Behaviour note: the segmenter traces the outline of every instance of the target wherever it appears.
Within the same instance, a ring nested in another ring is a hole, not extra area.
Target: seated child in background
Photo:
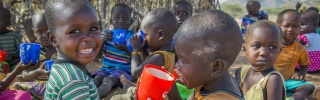
[[[47,21],[48,29],[47,34],[50,43],[56,48],[58,56],[54,63],[46,86],[46,90],[44,96],[44,100],[51,99],[61,99],[65,100],[86,99],[96,100],[100,98],[99,97],[96,86],[93,81],[90,74],[86,68],[86,64],[93,62],[95,58],[99,52],[102,44],[101,32],[99,28],[99,24],[96,12],[88,0],[48,0],[45,6],[45,16]]]
[[[282,76],[273,66],[280,52],[281,45],[282,39],[281,29],[279,28],[277,24],[270,21],[260,21],[251,25],[246,32],[245,43],[243,47],[251,66],[246,66],[237,69],[235,75],[240,87],[244,94],[246,100],[285,100],[286,95],[285,92],[284,79]]]
[[[263,14],[261,18],[259,16],[259,11],[261,7],[260,3],[257,1],[248,1],[247,6],[246,4],[246,9],[248,13],[248,15],[245,15],[242,19],[241,27],[242,33],[244,36],[246,32],[246,31],[249,26],[255,22],[259,21],[260,20],[266,20],[264,19],[268,20],[268,18],[266,14]]]
[[[39,10],[33,15],[32,19],[34,34],[38,42],[41,46],[41,52],[40,56],[42,64],[41,67],[40,67],[35,70],[27,71],[23,71],[22,73],[22,77],[26,80],[30,80],[37,79],[33,81],[35,82],[16,82],[9,88],[12,90],[23,90],[27,91],[31,93],[33,99],[43,99],[43,96],[45,92],[47,79],[46,77],[49,73],[50,72],[45,70],[46,65],[44,62],[44,61],[52,59],[56,59],[56,51],[54,47],[50,44],[46,35],[46,33],[48,29],[47,23],[45,17],[45,11],[43,10]],[[41,76],[45,78],[43,78],[39,79],[39,75],[41,78]]]
[[[4,79],[1,80],[0,85],[0,99],[3,100],[31,100],[31,96],[29,92],[28,91],[16,90],[6,90],[9,86],[23,70],[35,68],[35,66],[31,66],[31,62],[27,65],[25,65],[20,62],[11,73],[7,75]],[[40,63],[38,62],[36,65],[37,65]]]
[[[318,25],[318,13],[312,10],[308,10],[302,13],[302,22],[300,31],[300,35],[297,37],[300,43],[305,46],[305,47],[307,51],[310,62],[308,70],[308,72],[315,72],[320,70],[320,35],[316,33],[316,29]],[[300,68],[299,65],[297,66],[298,70]]]
[[[178,55],[178,60],[175,66],[176,66],[178,75],[181,77],[181,82],[186,85],[186,87],[190,89],[195,87],[195,91],[189,96],[188,100],[212,100],[216,99],[233,100],[243,100],[244,98],[242,93],[240,90],[236,80],[229,74],[229,68],[235,60],[241,49],[243,40],[240,29],[235,20],[231,16],[224,12],[219,10],[211,10],[200,13],[189,18],[180,26],[174,37],[175,41],[174,40],[176,54]]]
[[[10,17],[11,19],[10,11],[7,9],[0,6],[0,17],[1,21],[0,26],[0,50],[7,50],[5,63],[3,62],[2,61],[3,66],[4,64],[9,64],[11,68],[9,68],[10,70],[14,68],[14,64],[15,65],[20,61],[19,50],[19,45],[21,42],[22,36],[17,32],[11,31],[6,28],[10,25]],[[4,72],[7,73],[9,72]]]
[[[193,7],[188,1],[182,0],[178,0],[180,1],[176,2],[173,8],[173,12],[175,15],[178,22],[178,27],[188,18],[191,16],[192,16]]]
[[[121,86],[120,79],[121,74],[125,75],[130,81],[132,79],[131,72],[130,59],[131,61],[131,53],[128,49],[126,45],[122,45],[117,43],[115,43],[111,40],[114,38],[110,32],[106,34],[105,33],[104,40],[102,50],[102,65],[103,65],[101,69],[92,75],[94,82],[98,88],[98,92],[101,99],[107,96],[113,87],[117,86]],[[112,9],[111,18],[110,20],[114,28],[114,29],[118,29],[127,30],[127,32],[125,35],[126,42],[134,33],[130,30],[128,30],[129,27],[131,23],[131,9],[129,6],[120,3],[115,5]]]
[[[281,27],[282,33],[282,39],[283,37],[281,51],[274,65],[275,69],[280,72],[285,79],[286,81],[285,80],[286,91],[287,95],[292,95],[292,98],[296,100],[302,100],[307,98],[312,93],[314,89],[314,85],[313,84],[309,82],[305,82],[305,76],[308,70],[308,66],[310,63],[305,47],[299,43],[295,41],[295,39],[298,35],[300,30],[301,22],[301,17],[300,13],[293,9],[288,9],[283,11],[278,15],[277,24]],[[294,75],[294,73],[295,67],[298,62],[301,67],[298,75]]]
[[[133,48],[131,64],[133,77],[138,78],[141,76],[144,67],[148,64],[152,64],[158,66],[164,66],[169,72],[173,73],[174,66],[174,62],[175,54],[173,53],[172,40],[173,36],[176,31],[178,24],[174,14],[170,10],[166,9],[156,9],[147,13],[144,17],[141,23],[141,29],[145,35],[145,40],[141,43],[139,34],[134,35],[130,40]],[[128,95],[116,95],[111,98],[117,100],[119,99],[134,98],[132,97],[135,92],[135,85],[129,81],[129,80],[122,76],[121,79],[122,84],[127,87],[132,86],[128,90]],[[181,99],[177,91],[176,84],[173,84],[168,94],[168,98],[175,100],[179,100]],[[143,58],[147,51],[144,47],[145,43],[147,43],[148,47],[152,52],[143,62]]]

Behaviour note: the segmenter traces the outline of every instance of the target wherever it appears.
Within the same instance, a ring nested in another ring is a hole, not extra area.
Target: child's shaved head
[[[287,9],[283,11],[279,14],[276,22],[279,24],[282,22],[284,15],[288,13],[293,14],[295,15],[292,17],[296,17],[296,19],[301,19],[301,14],[297,11],[293,9]]]
[[[192,41],[187,48],[192,48],[191,55],[198,56],[204,60],[208,62],[208,61],[212,61],[216,59],[221,59],[225,61],[227,67],[231,66],[234,61],[239,53],[241,49],[243,41],[242,35],[239,27],[237,23],[231,16],[224,12],[219,10],[210,10],[198,14],[191,17],[184,22],[180,27],[176,33],[175,37],[175,45],[179,45],[179,43],[184,43],[188,41]]]
[[[10,11],[7,9],[1,6],[0,7],[0,11],[1,17],[5,18],[5,20],[10,20],[11,16]]]
[[[32,19],[33,26],[37,26],[36,25],[34,25],[40,21],[46,21],[45,16],[45,11],[44,10],[40,10],[34,13],[36,14],[33,14]]]
[[[193,7],[188,1],[182,0],[178,0],[180,1],[176,2],[173,8],[173,12],[174,11],[176,10],[176,6],[179,5],[183,5],[188,7],[188,11],[189,9],[191,16],[192,14]]]
[[[162,30],[166,32],[167,33],[175,33],[175,32],[177,28],[177,21],[174,14],[168,9],[160,8],[162,9],[157,9],[153,10],[146,14],[141,23],[142,28],[143,27],[147,27],[150,28],[154,30]],[[168,37],[173,37],[174,34],[168,34]],[[166,38],[171,40],[173,39],[171,38]]]
[[[53,31],[55,28],[56,23],[61,21],[65,21],[64,18],[60,18],[63,17],[67,17],[68,15],[71,16],[70,13],[71,12],[77,9],[81,8],[85,6],[89,6],[90,4],[91,3],[87,0],[48,0],[45,7],[45,16],[47,21],[48,27],[49,30]],[[62,15],[67,15],[65,16],[60,16]]]
[[[282,37],[281,33],[281,29],[276,23],[269,21],[259,21],[251,25],[248,29],[246,34],[247,34],[245,37],[246,42],[249,41],[249,38],[253,32],[256,28],[261,27],[264,29],[270,30],[272,32],[269,34],[275,34],[279,36],[280,37]]]
[[[5,8],[4,9],[1,5],[0,8],[0,18],[2,21],[2,23],[0,23],[0,33],[4,32],[6,29],[10,24],[10,20],[11,16],[9,10]]]

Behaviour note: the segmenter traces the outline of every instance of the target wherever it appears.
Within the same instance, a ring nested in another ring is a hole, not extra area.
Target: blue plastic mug
[[[117,44],[125,45],[126,43],[125,38],[126,40],[126,36],[127,30],[119,29],[114,29],[113,32],[113,41],[115,44],[119,43]]]
[[[49,61],[45,61],[46,67],[46,69],[47,71],[51,71],[52,67],[52,65],[54,62],[54,60],[47,60]]]
[[[22,63],[25,64],[29,64],[29,63],[32,59],[32,63],[33,65],[36,64],[37,60],[40,60],[40,46],[39,44],[31,43],[21,43],[20,46],[20,58]]]
[[[142,44],[143,43],[145,36],[145,35],[142,30],[141,30],[136,33],[136,34],[140,36],[140,40]],[[127,46],[130,51],[132,52],[133,50],[130,40],[132,37],[130,37],[130,38],[127,42]],[[147,44],[146,42],[143,48],[147,48]]]

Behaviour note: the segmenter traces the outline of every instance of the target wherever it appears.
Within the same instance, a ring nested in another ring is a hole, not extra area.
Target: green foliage
[[[272,14],[277,15],[284,10],[289,9],[296,9],[293,7],[288,7],[284,6],[286,7],[271,8],[262,9],[265,10],[268,14]]]
[[[243,8],[240,4],[226,4],[222,6],[221,9],[227,13],[234,17],[241,17],[245,15]]]

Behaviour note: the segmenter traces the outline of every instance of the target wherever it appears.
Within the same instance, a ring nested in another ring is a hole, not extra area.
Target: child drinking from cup
[[[314,89],[314,85],[313,84],[309,82],[305,82],[305,76],[308,70],[308,66],[310,63],[305,47],[299,43],[295,41],[295,39],[298,35],[300,30],[301,22],[301,14],[295,10],[293,9],[288,9],[283,11],[278,15],[277,24],[281,27],[283,40],[282,41],[281,51],[274,65],[275,69],[280,72],[286,81],[285,80],[286,91],[287,95],[291,96],[292,94],[292,98],[296,100],[301,100],[305,99],[310,95],[311,95]],[[294,73],[295,67],[297,63],[300,65],[300,69],[298,75],[294,75]]]
[[[111,90],[114,86],[121,86],[120,80],[119,80],[121,75],[125,75],[130,81],[132,79],[131,72],[130,59],[131,61],[131,53],[128,49],[126,45],[126,41],[130,41],[128,40],[133,34],[132,30],[128,30],[128,29],[131,23],[131,8],[128,6],[120,3],[115,5],[112,9],[111,18],[110,20],[114,28],[113,32],[109,32],[104,36],[104,40],[102,50],[103,57],[102,58],[102,68],[98,71],[96,72],[92,75],[94,82],[98,88],[98,91],[100,98],[106,97]],[[125,43],[121,43],[121,41],[123,42]]]
[[[14,67],[14,65],[15,65],[20,61],[19,56],[19,45],[21,42],[22,36],[18,33],[17,32],[8,30],[7,28],[10,24],[10,17],[11,19],[10,11],[7,9],[0,6],[0,19],[2,19],[2,21],[0,25],[0,50],[5,50],[6,52],[5,61],[6,63],[2,65],[8,64],[10,65],[10,69]]]
[[[174,63],[174,58],[175,56],[173,52],[172,43],[172,38],[177,28],[178,24],[174,14],[170,10],[166,9],[156,9],[147,13],[143,19],[141,23],[141,29],[146,36],[143,40],[143,42],[140,41],[140,35],[135,34],[130,40],[133,48],[131,64],[133,77],[139,78],[141,75],[145,65],[150,64],[158,66],[164,66],[169,72],[173,73]],[[123,76],[121,76],[121,81],[123,85],[127,87],[132,86],[128,90],[128,94],[124,95],[117,95],[112,97],[112,99],[120,99],[135,98],[131,96],[135,93],[135,85]],[[177,91],[176,85],[174,84],[168,94],[168,98],[175,100],[181,99]],[[145,43],[152,52],[147,58],[144,58],[147,53],[147,48],[144,48]]]
[[[297,37],[300,43],[305,46],[305,47],[307,51],[310,62],[309,69],[308,67],[308,72],[315,72],[320,70],[320,35],[316,33],[316,27],[317,29],[319,19],[318,18],[318,13],[312,10],[308,10],[302,13],[302,22],[300,31],[300,35]],[[301,67],[297,66],[298,69]]]
[[[177,72],[181,79],[181,81],[188,89],[195,88],[195,91],[189,96],[188,100],[212,100],[216,99],[233,100],[244,100],[243,95],[239,88],[235,79],[230,75],[228,70],[229,68],[235,60],[241,49],[243,40],[240,29],[235,20],[231,16],[224,12],[219,10],[211,10],[200,13],[189,18],[180,26],[174,37],[175,51],[178,56],[178,60],[176,63]]]
[[[96,56],[99,52],[102,45],[101,30],[100,32],[98,19],[95,10],[92,6],[88,0],[48,0],[45,6],[45,16],[47,21],[48,27],[47,35],[51,44],[56,48],[58,56],[54,63],[46,86],[46,90],[44,95],[44,99],[64,99],[68,100],[75,99],[88,99],[95,100],[99,99],[98,91],[92,79],[90,74],[86,68],[86,64],[93,62]]]
[[[284,80],[281,74],[274,69],[273,65],[277,58],[280,51],[282,39],[281,31],[277,24],[270,21],[260,21],[253,24],[248,28],[245,39],[245,43],[243,47],[251,66],[246,66],[237,69],[235,74],[237,82],[241,84],[239,85],[243,92],[246,100],[285,100],[286,94],[285,96],[285,91]]]

